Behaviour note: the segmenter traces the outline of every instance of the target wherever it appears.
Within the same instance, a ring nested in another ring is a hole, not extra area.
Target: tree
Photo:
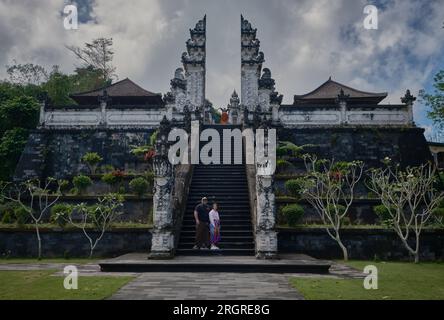
[[[433,87],[434,87],[433,93],[428,93],[423,90],[420,91],[420,96],[421,100],[425,103],[425,105],[431,109],[428,113],[428,117],[434,121],[439,127],[444,127],[444,70],[440,70],[436,75],[435,74]]]
[[[49,178],[44,181],[37,179],[29,180],[18,184],[10,183],[3,183],[1,187],[1,193],[2,199],[16,203],[31,217],[35,227],[38,245],[38,259],[42,259],[42,244],[39,225],[42,221],[49,208],[57,202],[61,194],[60,191],[60,185],[56,179]]]
[[[83,203],[74,206],[74,209],[69,208],[68,217],[68,221],[74,226],[82,230],[90,245],[90,252],[89,257],[92,257],[95,248],[111,225],[122,212],[124,197],[117,194],[108,194],[103,197],[98,199],[98,203],[94,205],[89,206]],[[75,213],[80,216],[80,221],[76,221],[74,214]]]
[[[300,179],[301,187],[301,195],[313,206],[323,222],[326,226],[326,230],[329,236],[337,242],[343,253],[344,261],[348,261],[348,252],[340,237],[340,232],[344,219],[348,214],[354,199],[355,189],[357,184],[362,176],[364,164],[360,161],[346,162],[337,162],[326,160],[318,160],[316,156],[305,154],[303,157],[307,172],[305,179]]]
[[[399,237],[405,247],[414,257],[415,264],[419,262],[420,250],[420,236],[423,229],[433,215],[434,210],[443,198],[443,193],[436,190],[434,186],[436,179],[435,168],[430,164],[424,164],[418,167],[409,167],[404,170],[400,170],[398,165],[392,167],[390,158],[386,158],[384,162],[386,166],[382,168],[374,169],[370,170],[370,178],[367,184],[369,189],[373,192],[378,195],[389,216],[388,223]],[[413,241],[410,236],[413,232]],[[408,242],[412,241],[413,245]]]
[[[114,53],[112,48],[113,42],[112,38],[98,38],[89,43],[85,43],[84,48],[73,46],[67,46],[67,49],[71,51],[82,63],[82,67],[86,68],[92,67],[101,72],[101,76],[104,81],[112,81],[116,77],[115,72],[116,68],[112,64]]]
[[[72,105],[76,103],[68,96],[72,91],[72,82],[71,77],[61,72],[58,66],[54,66],[50,74],[47,82],[43,86],[47,93],[51,104],[58,106]]]
[[[83,92],[96,89],[101,88],[111,83],[108,81],[104,81],[101,70],[96,69],[91,66],[89,66],[85,68],[75,68],[74,74],[70,75],[71,85],[71,93]]]
[[[21,128],[13,128],[15,129],[8,130],[4,133],[0,140],[0,181],[6,181],[10,180],[14,173],[15,167],[19,160],[27,141],[29,134],[28,130]]]
[[[18,127],[29,129],[34,129],[38,123],[39,111],[39,106],[38,101],[34,98],[29,96],[25,96],[21,95],[10,99],[0,104],[0,132],[4,132],[11,129]]]
[[[38,85],[47,80],[48,76],[46,69],[44,67],[30,63],[23,64],[19,64],[14,60],[14,64],[10,66],[6,66],[10,82],[15,84],[26,85]]]

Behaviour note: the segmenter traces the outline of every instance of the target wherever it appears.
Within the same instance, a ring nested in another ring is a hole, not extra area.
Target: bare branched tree
[[[122,212],[123,204],[123,196],[116,194],[109,194],[99,198],[97,204],[89,206],[84,203],[79,204],[68,210],[67,219],[72,225],[82,230],[90,245],[90,252],[89,257],[92,257],[95,248],[111,225]],[[78,219],[74,218],[76,214],[81,218]]]
[[[114,53],[112,48],[113,42],[112,38],[98,38],[89,43],[85,43],[83,48],[75,46],[66,46],[82,63],[82,67],[87,68],[92,66],[95,69],[101,71],[104,81],[111,81],[116,78],[115,72],[116,68],[112,64]]]
[[[356,186],[362,176],[364,164],[360,161],[346,162],[337,162],[326,160],[318,160],[316,156],[312,155],[303,155],[304,160],[307,172],[306,178],[301,179],[301,194],[316,210],[326,228],[328,235],[337,242],[342,251],[344,260],[348,261],[348,250],[341,240],[340,233],[344,218],[348,215],[351,206],[353,202]]]
[[[13,65],[6,66],[9,79],[12,83],[23,85],[38,85],[48,80],[49,76],[48,73],[44,67],[30,63],[23,64],[19,64],[13,59]]]
[[[60,184],[58,180],[51,178],[49,178],[44,181],[37,179],[29,180],[18,184],[12,183],[3,183],[1,189],[1,194],[2,198],[8,201],[12,201],[22,207],[24,211],[28,213],[32,220],[35,227],[38,245],[38,259],[42,259],[42,244],[39,225],[42,221],[49,208],[57,202],[61,194],[60,189]]]
[[[424,164],[418,167],[414,167],[406,168],[404,171],[399,169],[399,165],[392,166],[388,157],[384,160],[386,167],[370,170],[369,174],[370,178],[367,184],[369,189],[378,195],[390,218],[388,222],[399,237],[405,247],[414,258],[415,263],[419,263],[420,249],[420,236],[424,227],[429,221],[433,214],[434,210],[443,198],[443,193],[435,189],[436,178],[435,167],[431,164]]]

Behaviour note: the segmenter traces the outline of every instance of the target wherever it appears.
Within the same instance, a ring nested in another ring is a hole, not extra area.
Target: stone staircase
[[[254,255],[254,242],[252,225],[249,202],[248,188],[245,169],[245,165],[196,165],[194,169],[192,180],[188,197],[186,213],[185,213],[176,254],[181,255],[202,255],[211,254],[234,255]],[[208,197],[210,206],[215,200],[219,205],[219,210],[221,221],[221,241],[219,246],[221,250],[214,251],[206,250],[193,250],[195,238],[195,223],[193,213],[195,207],[203,196]]]

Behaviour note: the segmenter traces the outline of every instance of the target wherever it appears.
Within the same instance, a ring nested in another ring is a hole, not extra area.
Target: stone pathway
[[[297,273],[296,274],[258,273],[207,273],[173,272],[128,273],[106,272],[101,272],[98,264],[90,263],[86,264],[72,264],[78,267],[80,276],[135,276],[133,280],[116,292],[110,299],[149,300],[156,300],[169,299],[176,300],[231,299],[235,300],[274,299],[285,299],[296,300],[303,299],[302,295],[290,285],[289,279],[295,277],[326,278],[363,278],[364,276],[361,272],[345,265],[333,263],[329,274],[325,275]],[[63,267],[67,265],[62,263],[33,263],[31,264],[0,264],[0,271],[28,271],[53,269],[58,271],[53,276],[63,276]]]
[[[136,279],[123,287],[115,294],[110,298],[114,300],[126,299],[133,300],[148,300],[152,299],[159,300],[167,299],[176,300],[205,300],[224,299],[243,300],[266,299],[290,299],[295,300],[304,298],[288,283],[289,275],[276,274],[234,273],[144,273]]]

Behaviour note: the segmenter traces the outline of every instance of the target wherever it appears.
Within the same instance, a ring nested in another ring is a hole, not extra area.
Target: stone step
[[[231,272],[242,273],[301,273],[328,274],[331,263],[327,261],[314,259],[305,255],[280,255],[278,259],[269,260],[257,259],[254,256],[255,252],[251,249],[237,249],[203,250],[181,249],[176,251],[177,258],[166,260],[155,260],[147,259],[147,253],[137,253],[127,254],[116,258],[99,261],[101,271],[108,272],[214,272],[220,272],[227,273]]]
[[[220,218],[222,221],[229,220],[247,220],[251,221],[251,219],[249,213],[241,214],[230,214],[219,212],[220,216]],[[194,215],[192,211],[190,211],[188,215],[187,213],[184,217],[184,221],[187,220],[194,220]]]
[[[235,230],[239,230],[247,232],[252,232],[253,229],[251,225],[232,225],[228,226],[224,226],[224,230],[234,231]],[[195,231],[196,228],[194,224],[190,225],[184,225],[182,226],[182,230],[187,231]]]
[[[237,242],[250,243],[254,243],[254,237],[252,236],[239,236],[237,237],[233,236],[229,236],[225,235],[222,231],[221,236],[221,238],[220,243],[228,243]],[[181,243],[194,243],[195,239],[195,235],[181,235],[180,238]]]
[[[211,250],[205,249],[197,250],[190,248],[192,249],[177,249],[176,252],[177,255],[204,256],[220,255],[227,256],[254,256],[256,250],[252,249],[229,249]]]
[[[223,235],[227,237],[235,237],[233,238],[240,237],[253,237],[253,234],[251,230],[251,232],[240,230],[227,230],[223,229]],[[182,230],[180,234],[181,238],[182,236],[187,237],[195,237],[195,229],[191,230]]]

